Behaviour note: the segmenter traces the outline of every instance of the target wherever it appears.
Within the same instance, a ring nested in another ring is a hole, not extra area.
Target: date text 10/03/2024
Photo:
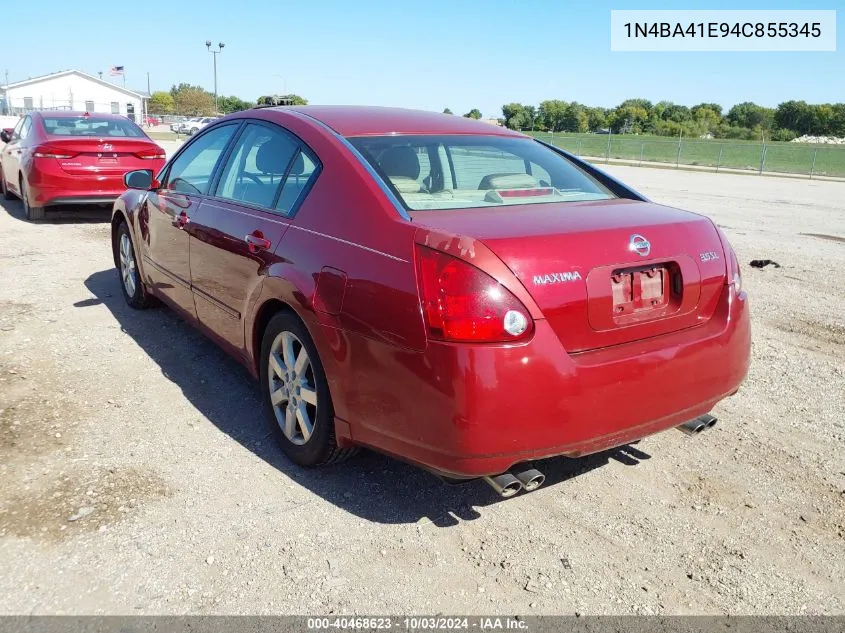
[[[406,617],[399,619],[394,619],[383,617],[366,618],[362,617],[319,617],[308,618],[306,623],[308,630],[389,630],[395,627],[400,630],[413,631],[479,630],[528,630],[528,623],[518,618],[500,617]]]

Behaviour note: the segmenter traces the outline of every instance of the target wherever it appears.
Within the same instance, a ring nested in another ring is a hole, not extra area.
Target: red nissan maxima
[[[597,453],[676,426],[692,434],[714,425],[713,406],[737,391],[749,368],[751,325],[738,262],[724,235],[707,217],[654,203],[581,159],[522,134],[460,117],[390,108],[308,106],[260,108],[228,116],[199,131],[159,172],[137,171],[126,175],[127,192],[114,203],[112,250],[126,302],[137,309],[159,298],[244,364],[259,381],[267,420],[284,453],[299,466],[335,463],[361,445],[412,462],[453,481],[483,477],[504,497],[535,488],[544,480],[532,460]]]
[[[23,116],[14,129],[4,129],[0,135],[6,145],[0,149],[0,191],[7,200],[16,195],[22,200],[27,220],[44,219],[46,207],[73,204],[112,204],[119,195],[125,191],[124,176],[127,172],[140,169],[151,169],[156,172],[165,164],[165,152],[132,121],[120,115],[65,111],[35,111]]]

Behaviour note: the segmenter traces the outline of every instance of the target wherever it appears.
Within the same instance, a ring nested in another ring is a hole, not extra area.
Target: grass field
[[[687,165],[754,171],[760,171],[761,165],[764,172],[798,174],[835,177],[845,177],[845,146],[800,144],[796,143],[775,142],[763,144],[748,141],[726,140],[693,140],[689,141],[653,136],[630,136],[583,134],[563,134],[535,133],[536,137],[581,156]]]

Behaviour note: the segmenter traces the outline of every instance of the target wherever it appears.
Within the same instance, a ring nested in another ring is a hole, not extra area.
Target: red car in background
[[[16,195],[22,200],[27,220],[43,220],[46,207],[73,204],[111,204],[125,189],[124,176],[127,172],[140,169],[150,169],[157,173],[165,162],[165,152],[132,121],[120,115],[64,111],[36,111],[24,115],[13,129],[3,129],[0,139],[7,144],[0,149],[0,191],[7,200]]]
[[[531,460],[561,455],[576,457],[609,449],[676,426],[691,435],[713,426],[712,406],[737,391],[748,371],[750,355],[749,311],[736,256],[724,235],[708,217],[654,203],[580,158],[522,134],[461,117],[388,108],[299,106],[253,109],[216,120],[187,142],[158,175],[149,169],[126,174],[127,191],[115,203],[112,220],[112,251],[124,297],[131,308],[145,308],[158,297],[245,365],[259,381],[269,428],[289,458],[304,467],[336,462],[361,445],[411,461],[451,480],[483,477],[502,497],[537,488],[544,479]]]

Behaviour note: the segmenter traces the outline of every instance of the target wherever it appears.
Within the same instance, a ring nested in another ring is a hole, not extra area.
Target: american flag
[[[110,70],[110,75],[113,76],[117,76],[124,75],[124,66],[113,66]]]

